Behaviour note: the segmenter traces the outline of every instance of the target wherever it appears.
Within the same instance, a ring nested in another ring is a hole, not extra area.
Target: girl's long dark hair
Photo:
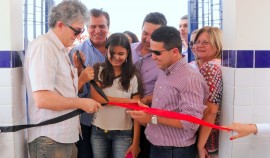
[[[131,48],[127,37],[122,33],[113,33],[108,39],[106,43],[106,47],[110,53],[112,59],[114,55],[114,54],[113,50],[115,46],[120,46],[126,49],[128,54],[126,61],[122,64],[121,69],[121,75],[119,76],[115,76],[113,68],[107,57],[106,56],[105,62],[101,64],[97,64],[94,66],[95,72],[95,79],[97,80],[99,69],[98,71],[100,65],[105,68],[101,71],[100,78],[101,76],[101,88],[104,88],[112,86],[113,82],[116,77],[120,77],[120,82],[123,89],[123,90],[128,91],[130,86],[130,81],[135,74],[135,68],[132,62]]]

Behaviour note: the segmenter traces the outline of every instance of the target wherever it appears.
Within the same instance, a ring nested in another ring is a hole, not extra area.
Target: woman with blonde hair
[[[212,123],[219,124],[220,107],[221,103],[222,93],[223,88],[222,81],[221,63],[222,43],[222,33],[220,29],[216,27],[205,26],[199,30],[195,38],[194,44],[197,58],[196,62],[198,66],[200,72],[206,80],[209,87],[209,91],[210,93],[208,98],[205,103],[207,107],[204,112],[203,120]],[[205,126],[201,126],[199,130],[197,147],[198,149],[198,153],[200,158],[216,158],[218,154],[218,146],[219,142],[218,141],[219,131]]]

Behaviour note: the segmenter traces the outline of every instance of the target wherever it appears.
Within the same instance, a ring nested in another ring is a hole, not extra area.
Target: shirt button
[[[160,86],[159,88],[161,89],[163,87]]]
[[[154,100],[158,101],[158,97],[157,99]]]

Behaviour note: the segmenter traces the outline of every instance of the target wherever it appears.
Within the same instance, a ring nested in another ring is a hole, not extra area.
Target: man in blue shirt
[[[91,9],[90,12],[90,21],[88,25],[87,24],[87,29],[89,34],[89,38],[82,43],[71,50],[70,57],[72,58],[73,54],[78,50],[85,54],[85,61],[84,65],[93,67],[92,66],[97,63],[100,63],[105,61],[105,57],[106,49],[105,47],[108,33],[109,32],[110,20],[109,14],[101,9]],[[83,113],[80,118],[82,137],[77,143],[78,153],[78,158],[92,158],[92,153],[90,140],[91,132],[91,127],[92,115],[87,113]],[[90,86],[89,84],[85,84],[83,90],[79,91],[79,97],[88,98],[89,98],[90,92]]]

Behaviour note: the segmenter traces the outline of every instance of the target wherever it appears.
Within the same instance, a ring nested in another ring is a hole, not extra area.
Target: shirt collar
[[[56,47],[60,50],[64,52],[66,54],[70,53],[69,52],[69,49],[63,45],[63,44],[59,38],[53,31],[52,29],[49,29],[48,34],[51,39],[52,39],[53,43],[55,43]]]
[[[148,52],[150,53],[148,53],[142,57],[142,55],[141,51],[143,47],[142,42],[139,42],[134,44],[138,44],[135,46],[135,51],[138,55],[139,56],[143,58],[146,58],[152,55],[150,51]]]
[[[176,71],[178,71],[183,65],[187,64],[187,63],[186,59],[182,56],[182,58],[180,59],[175,63],[170,66],[166,69],[164,70],[166,71],[164,71],[166,75],[168,75],[175,72]]]

